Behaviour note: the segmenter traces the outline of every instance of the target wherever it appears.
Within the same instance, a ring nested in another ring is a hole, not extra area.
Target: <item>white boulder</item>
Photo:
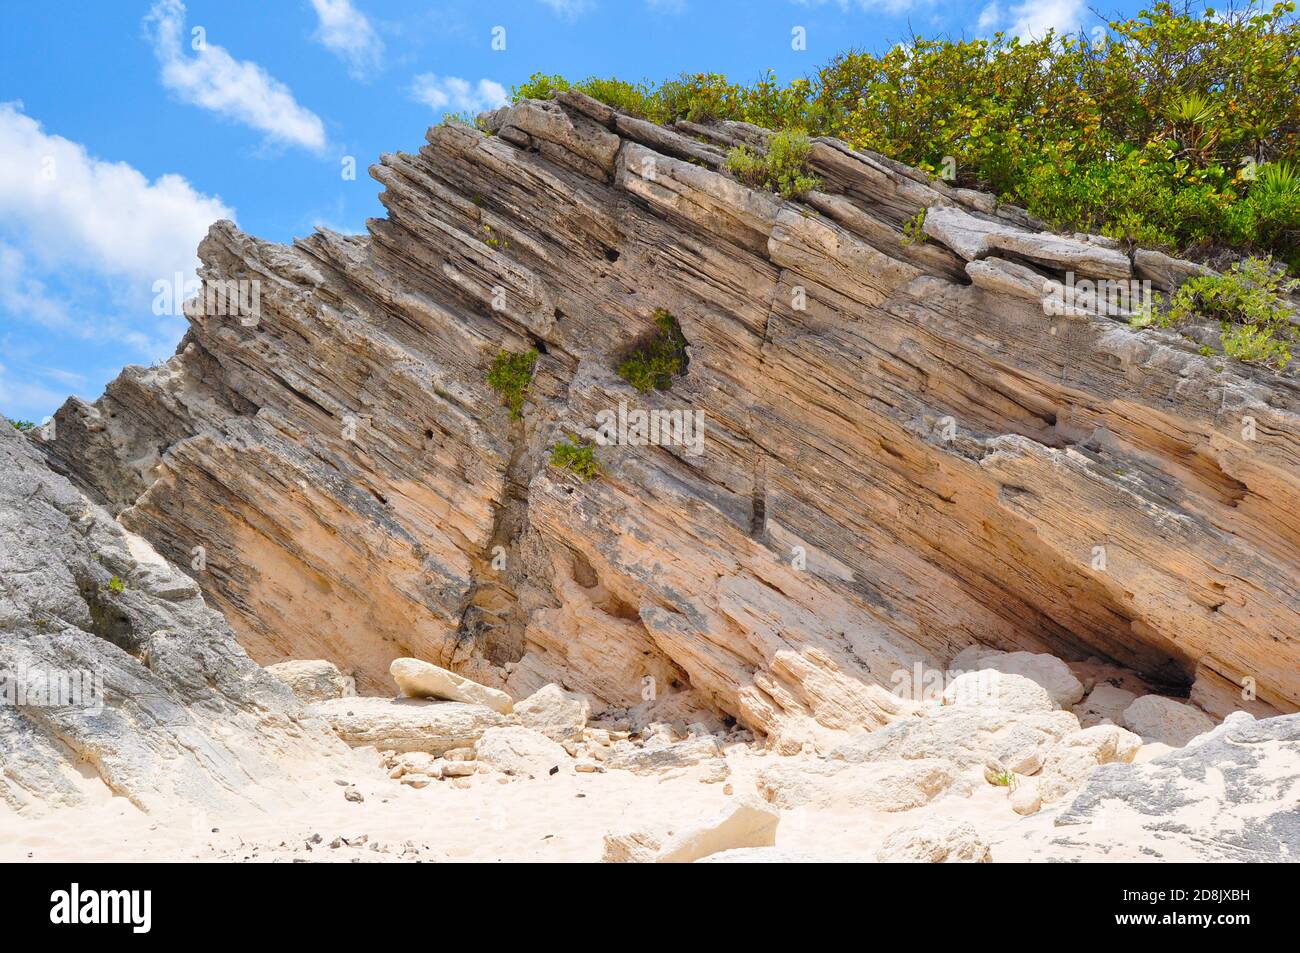
[[[953,680],[943,694],[943,705],[967,708],[982,708],[1024,713],[1054,711],[1059,707],[1045,688],[1027,677],[1016,674],[1005,674],[994,669],[965,672]]]
[[[553,683],[545,686],[514,705],[514,711],[523,726],[538,732],[557,742],[582,740],[584,730],[591,713],[591,703],[585,695],[565,692],[561,687]]]
[[[536,731],[518,726],[488,728],[476,743],[475,750],[478,762],[489,766],[505,774],[523,776],[545,776],[554,768],[567,769],[573,762],[562,746]]]
[[[381,751],[407,752],[422,751],[439,756],[449,749],[473,745],[487,729],[504,725],[508,720],[497,712],[483,706],[419,699],[392,699],[372,697],[357,697],[327,700],[306,706],[306,714],[323,720],[351,747],[372,746]]]
[[[956,764],[947,760],[924,758],[856,763],[789,758],[762,769],[756,777],[756,788],[765,800],[782,808],[810,807],[815,809],[866,808],[888,812],[906,811],[923,806],[959,783],[959,770]]]
[[[1039,790],[1043,804],[1058,800],[1081,786],[1097,766],[1114,763],[1132,763],[1142,745],[1141,739],[1133,733],[1114,725],[1097,725],[1065,735],[1047,754],[1039,781]]]
[[[1164,696],[1146,695],[1137,699],[1122,712],[1121,724],[1141,736],[1144,741],[1165,743],[1173,747],[1182,747],[1197,736],[1212,730],[1216,724],[1207,714],[1189,705]]]
[[[288,686],[299,700],[307,704],[338,698],[356,697],[355,679],[344,674],[331,662],[324,660],[291,660],[266,666],[265,671]]]
[[[607,835],[604,840],[603,862],[690,863],[711,855],[740,848],[769,848],[774,846],[780,815],[774,808],[743,797],[729,805],[719,814],[677,829],[640,830],[624,834]]]
[[[1049,654],[1018,651],[984,656],[980,662],[980,668],[990,668],[1005,674],[1019,675],[1029,679],[1045,689],[1057,707],[1066,708],[1080,701],[1083,696],[1083,686],[1063,660]]]
[[[513,707],[513,700],[507,693],[478,683],[438,666],[413,658],[400,658],[393,661],[390,667],[390,673],[404,696],[411,698],[433,698],[484,706],[502,714],[509,714]]]
[[[967,822],[947,821],[940,819],[933,819],[924,823],[900,828],[892,832],[885,838],[876,854],[876,862],[933,863],[990,863],[992,858],[990,847],[972,825]]]

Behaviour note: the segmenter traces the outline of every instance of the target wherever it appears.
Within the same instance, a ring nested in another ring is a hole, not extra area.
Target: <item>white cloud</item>
[[[457,112],[461,111],[476,112],[495,108],[508,103],[508,96],[504,87],[499,83],[482,78],[475,84],[457,77],[440,77],[430,72],[415,76],[410,91],[412,98],[437,111]]]
[[[579,15],[586,12],[594,7],[594,0],[540,0],[556,13],[569,19],[574,19]]]
[[[195,248],[212,222],[234,215],[218,198],[200,194],[181,176],[168,173],[151,182],[131,165],[94,159],[80,144],[47,132],[16,103],[0,103],[0,226],[21,236],[23,252],[51,265],[72,264],[100,274],[149,280],[192,269],[196,263]]]
[[[161,78],[164,86],[187,102],[229,117],[267,134],[272,140],[320,151],[326,147],[325,128],[320,118],[297,103],[290,89],[255,63],[235,60],[225,49],[194,36],[189,47],[198,46],[192,57],[186,55],[181,42],[185,28],[186,7],[178,0],[158,0],[145,18],[146,31],[162,69]]]
[[[1005,32],[1026,39],[1042,39],[1050,29],[1058,35],[1075,32],[1082,26],[1085,0],[1025,0],[1010,9],[1011,24]]]
[[[213,221],[235,215],[219,198],[198,193],[181,175],[163,175],[151,181],[131,165],[94,158],[81,144],[47,132],[16,103],[0,103],[0,326],[10,329],[2,351],[9,369],[0,372],[0,404],[5,412],[38,419],[52,411],[76,380],[90,359],[97,363],[160,358],[173,349],[186,323],[180,315],[152,313],[153,283],[182,277],[182,286],[194,280],[197,246]],[[115,368],[106,368],[91,384],[100,386]]]
[[[977,28],[981,31],[992,31],[1002,20],[1002,10],[997,0],[990,3],[981,11],[977,24]]]
[[[357,78],[361,78],[381,67],[384,51],[384,44],[367,17],[353,6],[351,0],[310,0],[320,22],[315,38],[323,45],[338,55],[348,64],[350,73]]]

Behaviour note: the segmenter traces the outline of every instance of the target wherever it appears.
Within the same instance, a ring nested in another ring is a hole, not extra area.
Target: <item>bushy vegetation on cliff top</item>
[[[514,91],[515,98],[544,98],[571,87],[617,107],[658,122],[735,119],[774,129],[829,135],[904,162],[963,187],[983,188],[1024,207],[1058,229],[1090,231],[1203,259],[1224,248],[1275,256],[1300,273],[1300,27],[1292,1],[1264,10],[1227,12],[1160,5],[1087,36],[1049,36],[1031,43],[997,33],[991,40],[909,40],[880,55],[855,50],[838,55],[815,75],[783,83],[770,73],[753,84],[734,83],[718,73],[686,75],[657,85],[593,78],[578,82],[539,73]]]

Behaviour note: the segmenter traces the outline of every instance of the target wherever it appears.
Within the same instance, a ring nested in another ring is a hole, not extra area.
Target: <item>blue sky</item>
[[[784,79],[813,72],[837,52],[853,47],[881,50],[908,33],[973,37],[1001,29],[1037,35],[1045,29],[1097,24],[1081,0],[685,0],[146,0],[7,2],[0,14],[0,414],[40,422],[71,392],[92,400],[124,364],[159,361],[172,353],[186,326],[178,315],[155,312],[155,284],[179,273],[191,281],[195,246],[213,220],[229,216],[250,233],[279,242],[306,235],[317,225],[361,232],[367,217],[383,214],[366,169],[382,152],[417,150],[427,127],[447,111],[488,108],[534,71],[660,80],[685,71],[720,71],[735,79],[753,79],[770,67]],[[806,32],[806,50],[792,50],[792,29]],[[345,157],[355,158],[356,179],[341,175]],[[1134,12],[1140,5],[1122,0],[1104,9]],[[494,28],[504,28],[505,50],[493,49]]]

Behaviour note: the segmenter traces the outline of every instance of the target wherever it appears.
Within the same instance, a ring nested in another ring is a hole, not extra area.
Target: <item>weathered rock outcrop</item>
[[[1300,707],[1300,446],[1294,378],[1202,355],[1172,332],[1132,330],[1115,316],[1044,313],[1043,278],[1174,280],[1178,264],[1159,255],[1134,258],[1102,239],[1042,235],[1024,213],[832,140],[816,140],[811,161],[824,186],[799,203],[743,187],[719,170],[726,146],[765,134],[742,124],[652,126],[573,93],[547,103],[525,101],[490,116],[493,135],[452,123],[432,129],[419,155],[386,155],[372,170],[389,213],[359,238],[322,232],[283,248],[216,224],[200,248],[205,282],[259,281],[258,314],[230,317],[196,305],[178,355],[157,369],[127,368],[94,405],[70,400],[43,441],[50,458],[177,564],[187,567],[256,661],[324,657],[355,673],[362,694],[392,694],[388,665],[402,655],[427,660],[522,698],[550,682],[647,719],[658,708],[723,713],[770,737],[782,751],[831,746],[838,731],[879,726],[915,707],[887,690],[893,672],[941,668],[967,645],[1114,661],[1221,714],[1241,705],[1244,679],[1259,713]],[[604,474],[583,484],[547,465],[547,448],[564,434],[592,435],[598,412],[631,409],[702,412],[703,446],[617,444],[596,450]],[[676,316],[688,342],[688,365],[671,390],[637,394],[613,370],[663,307]],[[541,351],[522,417],[514,420],[483,378],[496,353]],[[927,242],[905,242],[901,226],[927,208]]]
[[[1113,839],[1116,826],[1139,830],[1153,859],[1159,859],[1179,844],[1193,844],[1196,855],[1208,862],[1237,861],[1295,862],[1300,855],[1300,714],[1257,720],[1240,711],[1213,730],[1183,747],[1142,765],[1109,764],[1095,770],[1070,805],[1054,822],[1062,836],[1058,843],[1104,843]]]
[[[165,562],[145,540],[123,531],[111,516],[51,470],[29,440],[7,425],[0,427],[0,717],[0,805],[31,814],[47,807],[92,803],[110,791],[147,811],[289,804],[295,767],[319,768],[323,759],[347,750],[318,725],[300,719],[302,709],[289,688],[251,662],[220,615],[206,606],[195,582]]]

